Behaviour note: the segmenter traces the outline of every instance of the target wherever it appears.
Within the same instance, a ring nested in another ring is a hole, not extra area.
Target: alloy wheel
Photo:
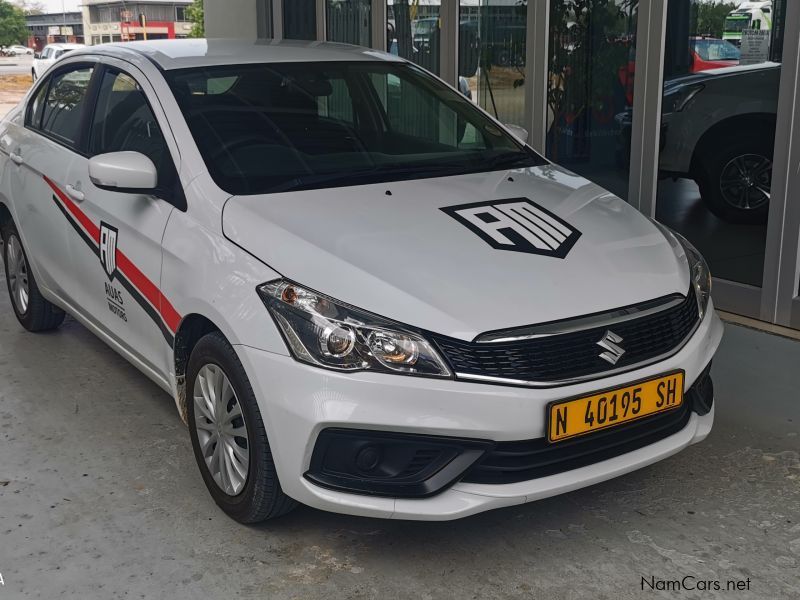
[[[8,240],[7,245],[6,256],[9,284],[12,300],[19,314],[24,316],[27,312],[29,303],[29,272],[27,262],[20,242],[16,235],[11,235]]]
[[[214,364],[207,364],[199,370],[194,386],[194,425],[203,458],[209,471],[217,485],[223,492],[231,496],[241,493],[247,481],[250,457],[250,447],[244,415],[240,404],[227,376],[219,366]]]
[[[720,179],[720,190],[724,201],[736,209],[748,211],[758,209],[769,203],[772,171],[772,160],[762,155],[754,154],[746,154],[735,157],[722,168]]]

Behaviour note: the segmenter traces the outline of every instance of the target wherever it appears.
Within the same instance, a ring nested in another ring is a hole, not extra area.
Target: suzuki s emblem
[[[618,345],[623,341],[623,338],[608,329],[603,337],[597,344],[606,351],[599,354],[599,357],[611,364],[616,365],[626,351]]]
[[[99,247],[100,255],[100,260],[104,268],[109,279],[113,279],[117,269],[117,248],[118,230],[111,226],[101,222]]]
[[[555,214],[525,198],[510,199],[475,203],[440,208],[446,213],[470,229],[495,249],[504,250],[549,256],[564,259],[582,234]]]

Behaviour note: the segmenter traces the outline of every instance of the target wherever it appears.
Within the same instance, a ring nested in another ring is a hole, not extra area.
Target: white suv
[[[709,368],[723,331],[710,299],[710,276],[704,260],[689,243],[592,183],[543,159],[463,96],[425,71],[390,54],[343,45],[185,40],[108,45],[74,52],[57,64],[0,125],[0,206],[6,278],[16,317],[30,332],[54,329],[70,313],[170,394],[189,430],[201,476],[221,509],[243,523],[282,515],[298,501],[318,508],[367,516],[408,519],[449,519],[558,494],[611,478],[669,456],[709,435],[715,413]]]
[[[46,45],[41,53],[36,53],[33,61],[31,74],[34,82],[42,76],[46,70],[60,58],[69,52],[87,47],[82,44],[60,43]]]

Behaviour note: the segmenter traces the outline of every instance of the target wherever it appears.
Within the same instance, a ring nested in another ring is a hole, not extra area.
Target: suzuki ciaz
[[[463,96],[417,66],[389,54],[344,45],[188,40],[133,43],[76,50],[48,70],[0,126],[0,204],[5,271],[13,309],[22,326],[33,332],[55,329],[69,313],[171,394],[188,429],[200,472],[214,500],[230,516],[246,524],[281,515],[298,502],[321,509],[384,518],[444,520],[551,496],[615,477],[669,456],[709,435],[714,414],[710,364],[723,330],[711,304],[709,268],[691,244],[590,182],[545,160]]]

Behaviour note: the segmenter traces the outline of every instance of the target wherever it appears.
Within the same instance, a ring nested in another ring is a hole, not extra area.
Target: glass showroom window
[[[771,186],[782,41],[785,2],[777,1],[770,7],[762,4],[736,9],[726,4],[714,6],[695,0],[680,0],[669,5],[665,51],[661,149],[659,159],[660,180],[656,208],[657,219],[685,236],[705,255],[714,277],[756,287],[762,286]]]
[[[283,0],[283,34],[285,39],[314,40],[317,38],[316,24],[316,5],[315,0]]]
[[[387,0],[387,51],[407,59],[438,75],[440,64],[440,42],[441,38],[440,19],[440,0]]]
[[[459,87],[501,122],[525,126],[526,35],[527,3],[502,0],[460,0],[459,49]]]
[[[548,106],[546,152],[549,158],[608,189],[625,200],[628,195],[631,130],[635,66],[635,48],[638,0],[550,0],[549,67],[547,101]]]
[[[327,39],[330,41],[360,45],[369,47],[372,43],[371,36],[371,0],[326,0]]]

